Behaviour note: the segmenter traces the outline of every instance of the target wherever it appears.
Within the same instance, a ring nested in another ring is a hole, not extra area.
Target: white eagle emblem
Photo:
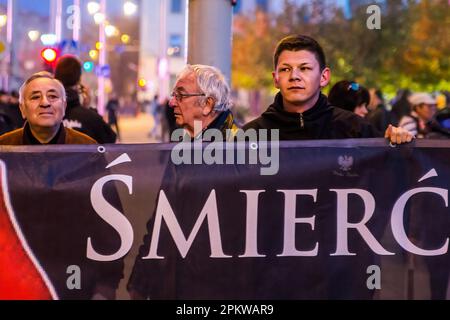
[[[346,172],[351,170],[351,168],[353,164],[353,158],[354,157],[345,155],[343,156],[339,156],[338,159],[338,163],[341,170]]]

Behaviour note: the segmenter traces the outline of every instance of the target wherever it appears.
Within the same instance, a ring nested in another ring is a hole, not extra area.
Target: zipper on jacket
[[[299,113],[300,117],[300,125],[301,129],[304,129],[304,121],[303,114],[301,113]]]

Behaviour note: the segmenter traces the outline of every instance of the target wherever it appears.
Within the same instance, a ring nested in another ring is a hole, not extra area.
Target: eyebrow
[[[37,90],[33,91],[32,91],[30,95],[39,94],[43,93],[42,92]],[[57,90],[53,89],[51,89],[46,92],[48,93],[58,93]]]
[[[178,91],[176,92],[182,91],[186,91],[186,89],[182,86],[174,88],[174,91]]]
[[[310,65],[314,64],[311,62],[304,62],[299,65],[301,66]],[[281,66],[287,66],[291,67],[292,65],[288,63],[282,63]]]

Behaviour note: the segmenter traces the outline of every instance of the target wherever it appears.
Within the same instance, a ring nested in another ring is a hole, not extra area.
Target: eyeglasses
[[[181,102],[183,98],[187,97],[200,96],[205,96],[205,94],[203,93],[182,93],[174,91],[174,92],[171,93],[171,97],[173,97],[179,102]]]
[[[353,82],[348,86],[347,90],[349,90],[358,91],[360,87],[361,86],[357,83]]]

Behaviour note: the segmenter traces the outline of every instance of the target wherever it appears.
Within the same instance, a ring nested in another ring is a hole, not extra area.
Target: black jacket
[[[70,128],[77,130],[91,137],[101,144],[110,143],[115,143],[116,139],[116,134],[100,115],[91,110],[81,106],[78,94],[74,89],[67,89],[67,103],[66,114],[64,120],[64,126]]]
[[[320,94],[319,98],[315,105],[310,109],[302,113],[292,113],[284,110],[282,97],[279,92],[275,97],[274,103],[258,118],[246,124],[243,129],[279,129],[280,140],[330,139],[361,138],[369,138],[380,137],[381,135],[375,128],[362,118],[353,113],[330,105],[325,95]]]
[[[383,132],[386,130],[389,125],[390,124],[394,125],[398,125],[398,121],[394,120],[392,116],[390,111],[387,110],[383,104],[379,104],[376,109],[368,114],[366,118],[368,122],[372,124],[378,131]]]
[[[14,130],[23,127],[24,123],[24,119],[22,117],[18,104],[0,104],[0,135]]]

